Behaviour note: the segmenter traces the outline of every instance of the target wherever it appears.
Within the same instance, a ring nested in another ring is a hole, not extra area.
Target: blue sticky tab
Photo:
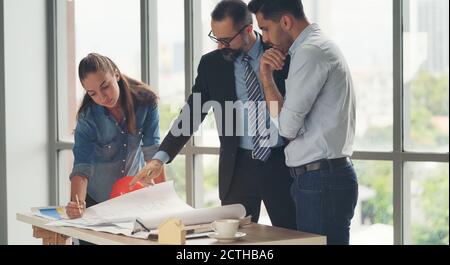
[[[40,209],[40,213],[43,215],[51,217],[57,219],[61,219],[61,217],[59,213],[58,213],[56,209]]]

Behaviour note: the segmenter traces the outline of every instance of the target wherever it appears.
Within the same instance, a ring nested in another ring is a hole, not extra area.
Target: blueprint
[[[88,208],[82,218],[70,220],[59,220],[50,222],[48,225],[57,226],[65,226],[82,228],[116,234],[121,234],[132,237],[141,238],[147,238],[149,234],[155,230],[159,225],[169,218],[177,218],[181,219],[184,225],[206,224],[221,219],[241,219],[245,217],[245,208],[240,204],[231,205],[212,208],[195,209],[184,202],[177,194],[175,190],[173,181],[170,181],[145,188],[123,195]]]

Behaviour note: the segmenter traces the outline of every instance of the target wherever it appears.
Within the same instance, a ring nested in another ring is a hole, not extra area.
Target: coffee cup
[[[239,220],[233,219],[225,219],[221,220],[213,221],[212,225],[212,229],[219,235],[217,236],[228,237],[234,237],[236,234],[238,230],[239,226]]]

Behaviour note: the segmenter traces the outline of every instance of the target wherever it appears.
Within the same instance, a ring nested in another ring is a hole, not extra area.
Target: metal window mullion
[[[205,154],[195,154],[193,151],[192,153],[194,169],[193,171],[194,173],[194,189],[195,193],[193,194],[194,202],[194,207],[199,208],[203,208],[204,189],[203,186],[204,180],[203,159]]]
[[[410,210],[405,207],[404,202],[408,201],[410,197],[405,197],[405,187],[403,171],[404,162],[403,157],[403,132],[403,60],[403,0],[394,0],[393,3],[393,101],[394,99],[393,106],[393,143],[394,153],[393,160],[393,204],[394,208],[393,212],[394,232],[394,244],[399,245],[404,244],[405,228],[405,221]]]
[[[207,147],[191,146],[193,147],[189,147],[190,153],[194,154],[195,155],[201,154],[212,155],[219,155],[220,153],[220,148],[216,147]],[[180,151],[180,154],[182,154],[186,155],[188,151],[187,150],[187,146]]]
[[[419,153],[409,152],[406,152],[402,153],[402,160],[406,162],[431,162],[444,163],[448,163],[449,161],[449,154],[429,153]]]
[[[57,0],[47,1],[47,29],[48,71],[48,86],[49,108],[49,138],[50,147],[48,151],[49,153],[49,201],[50,205],[58,205],[59,201],[58,156],[56,149],[58,141],[58,110],[57,105],[58,73],[58,58],[57,49],[58,45],[57,36]],[[64,2],[58,3],[64,5]]]
[[[141,24],[141,78],[143,82],[149,84],[154,90],[158,91],[159,87],[158,69],[159,56],[158,55],[158,18],[157,13],[158,1],[150,0],[141,0],[140,7],[141,18],[140,16]],[[152,71],[153,68],[156,71]]]
[[[187,151],[185,155],[186,185],[186,199],[187,203],[193,207],[195,207],[195,192],[194,173],[195,169],[194,156],[191,152]]]
[[[0,227],[0,245],[6,245],[8,242],[8,235],[7,194],[7,190],[6,145],[6,103],[5,96],[6,98],[5,67],[5,48],[4,41],[5,43],[4,32],[4,2],[0,0],[0,223],[2,224]]]
[[[426,162],[449,163],[449,153],[436,153],[414,152],[368,152],[358,151],[353,153],[352,159],[357,160],[382,161],[394,161],[396,157],[396,159],[400,161],[415,162]],[[206,148],[205,151],[208,152],[215,152],[215,148]]]
[[[150,23],[149,21],[150,19],[149,0],[140,0],[140,23],[141,45],[141,78],[142,82],[149,84],[150,82],[150,49],[149,45],[150,39],[149,33],[150,35]],[[151,2],[156,2],[155,0]]]
[[[71,150],[73,147],[74,143],[68,142],[57,142],[54,146],[53,151],[57,151],[55,152],[66,150]]]
[[[352,157],[353,160],[361,160],[380,161],[389,161],[393,160],[393,153],[391,152],[367,152],[357,151],[356,153],[355,151]]]
[[[193,46],[193,4],[192,0],[184,0],[184,21],[185,29],[184,27],[185,39],[185,99],[187,99],[191,93],[191,88],[193,84],[193,61],[194,57]],[[196,206],[195,197],[196,190],[195,187],[195,174],[196,170],[194,161],[195,157],[191,149],[193,146],[193,142],[192,138],[186,145],[186,154],[185,158],[186,170],[186,195],[187,203],[194,207]]]

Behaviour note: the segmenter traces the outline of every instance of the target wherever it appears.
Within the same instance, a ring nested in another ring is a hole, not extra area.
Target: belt
[[[305,174],[306,172],[319,170],[326,169],[330,169],[344,166],[348,165],[352,165],[352,162],[350,158],[346,157],[345,158],[331,159],[326,159],[317,161],[304,165],[298,167],[290,168],[291,177],[292,176],[299,176]]]
[[[244,149],[239,147],[237,153],[241,155],[245,156],[251,159],[255,159],[253,157],[253,151],[251,150]],[[281,146],[279,147],[275,147],[271,148],[272,154],[281,153],[282,153],[283,155],[285,146]]]

